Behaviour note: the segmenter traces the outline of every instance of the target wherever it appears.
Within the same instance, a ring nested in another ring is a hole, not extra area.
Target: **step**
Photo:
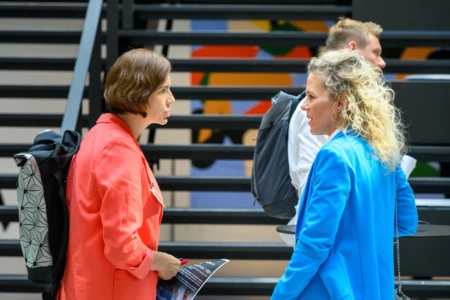
[[[216,277],[210,278],[198,295],[203,296],[271,296],[279,278],[267,277]],[[431,298],[442,297],[450,297],[450,281],[442,280],[402,280],[402,289],[408,296],[415,297]],[[0,292],[9,293],[39,293],[43,290],[39,287],[34,285],[27,280],[26,275],[16,275],[0,274]]]
[[[297,73],[305,72],[305,71],[310,60],[304,59],[276,59],[272,60],[264,59],[171,59],[172,71],[175,72],[235,72],[246,73],[250,72]],[[0,70],[37,70],[60,71],[73,71],[75,63],[75,58],[40,58],[28,57],[24,58],[20,57],[0,57]],[[425,74],[450,74],[450,60],[425,60],[421,61],[393,59],[385,59],[387,65],[383,70],[384,73],[402,73]],[[102,60],[102,69],[105,69],[105,60]]]
[[[14,2],[5,2],[7,3],[0,2],[0,18],[59,18],[70,19],[79,18],[84,19],[86,16],[87,3],[64,3],[63,5],[59,4],[48,3],[44,5],[38,1],[30,2],[22,2],[16,1]]]
[[[260,209],[255,207],[255,209],[217,208],[179,208],[169,207],[165,208],[162,222],[166,224],[224,224],[247,225],[285,225],[288,221],[269,217]],[[450,225],[450,209],[449,205],[445,206],[438,206],[427,204],[427,200],[431,203],[435,201],[428,199],[421,199],[416,201],[418,211],[419,219],[434,225]],[[0,205],[0,222],[18,222],[18,213],[17,206],[8,206]],[[449,199],[445,200],[450,203]]]
[[[288,5],[292,4],[299,5],[318,5],[316,4],[325,5],[350,5],[352,0],[177,0],[176,3],[185,4],[211,4],[224,5],[228,4],[239,5],[258,5],[262,4],[267,5]],[[136,3],[152,3],[152,0],[135,0]],[[37,0],[42,1],[44,0]]]
[[[300,5],[311,5],[315,4],[326,5],[350,5],[352,0],[176,0],[175,3],[178,4],[211,4],[224,5],[228,4],[239,5],[261,5],[259,4],[268,5],[289,5],[293,4]],[[53,3],[86,3],[90,0],[67,0],[69,1],[61,0],[33,0],[33,2],[42,3],[40,2]],[[156,2],[153,0],[134,0],[134,4],[153,4]],[[13,2],[29,2],[29,0],[16,0]]]
[[[229,296],[236,295],[245,295],[264,296],[271,295],[275,286],[278,281],[278,278],[273,278],[255,277],[251,278],[239,277],[211,277],[198,295],[208,295],[212,296],[225,295]],[[26,279],[26,275],[16,275],[0,274],[0,292],[9,293],[38,293],[42,291],[42,288],[34,285]]]
[[[238,100],[242,101],[255,100],[268,100],[275,95],[281,90],[286,93],[296,95],[303,91],[304,87],[260,86],[247,87],[237,86],[174,86],[170,89],[178,100],[189,100],[193,99],[212,100]],[[417,91],[427,91],[431,89],[438,93],[436,96],[444,96],[449,94],[450,90],[450,86],[448,81],[417,80],[419,81],[394,81],[390,82],[394,91],[397,92],[396,98],[396,102],[407,103],[413,100],[422,102],[421,98],[414,99],[413,97],[418,94],[421,96]],[[2,98],[67,98],[69,90],[69,86],[60,85],[56,86],[32,85],[0,85],[0,94]],[[88,97],[88,87],[85,88],[84,97]]]
[[[194,177],[188,176],[157,176],[156,178],[160,186],[161,190],[180,191],[195,191],[240,192],[248,192],[251,190],[250,185],[250,177],[243,176],[239,177],[211,176],[198,176]],[[444,177],[410,177],[408,180],[415,193],[445,193],[450,194],[450,178]],[[16,187],[17,175],[13,174],[0,174],[0,188],[9,189],[15,189]]]
[[[215,259],[221,257],[229,259],[254,260],[289,260],[292,254],[292,247],[282,243],[252,243],[214,242],[159,242],[158,251],[166,252],[177,257],[185,257],[191,259]],[[19,240],[0,240],[0,256],[22,256],[22,253]]]
[[[0,85],[0,94],[2,98],[22,98],[45,99],[52,98],[67,99],[69,92],[70,86],[60,85],[49,86],[39,85]],[[84,98],[88,98],[88,89],[86,86],[83,96]]]
[[[239,72],[243,73],[252,72],[294,73],[301,73],[306,72],[309,59],[277,59],[272,60],[264,59],[170,59],[173,72]],[[402,73],[425,74],[450,74],[450,60],[413,60],[385,59],[386,66],[383,70],[384,73]]]
[[[0,32],[0,43],[27,43],[48,44],[80,44],[81,35],[81,31],[77,30],[12,30],[3,30],[3,28]],[[106,38],[105,33],[102,36],[102,42],[105,42]]]
[[[27,57],[0,57],[0,70],[23,70],[46,71],[73,71],[75,64],[75,58],[49,58]],[[105,67],[105,60],[102,60],[102,69],[106,68]]]
[[[205,31],[199,32],[178,32],[174,31],[168,32],[164,32],[137,30],[119,30],[119,36],[130,39],[132,44],[181,45],[249,45],[272,46],[300,46],[319,47],[324,45],[327,37],[327,33],[300,32],[279,31],[275,32],[209,32]],[[386,32],[381,35],[381,43],[384,48],[402,48],[407,46],[424,47],[450,47],[450,32],[429,32],[425,33],[421,31],[405,31],[403,32]]]
[[[195,160],[228,159],[234,160],[237,159],[253,159],[254,153],[254,146],[238,145],[210,144],[173,145],[141,144],[141,148],[147,158],[158,159],[188,159]],[[420,161],[450,162],[450,146],[409,146],[406,153]],[[0,144],[0,157],[11,157],[16,153],[29,149],[32,144]]]
[[[293,248],[287,244],[281,243],[257,243],[235,242],[159,242],[158,251],[166,252],[177,257],[183,257],[191,259],[196,259],[207,260],[211,259],[224,258],[232,260],[278,260],[289,261],[292,255]],[[449,276],[450,272],[449,268],[450,264],[449,260],[440,262],[439,260],[444,260],[447,255],[446,251],[450,250],[450,238],[430,238],[406,237],[400,239],[402,253],[402,276]],[[0,240],[0,256],[13,257],[22,257],[22,252],[19,240]],[[420,262],[417,261],[417,256],[422,257]],[[434,247],[441,245],[439,250],[434,249]]]
[[[205,128],[212,129],[244,131],[248,129],[258,129],[262,118],[260,115],[210,115],[194,114],[192,115],[175,115],[170,117],[170,121],[163,128],[192,129],[198,129]],[[53,114],[0,114],[0,126],[15,127],[42,127],[46,128],[53,127],[60,127],[63,119],[63,115]],[[87,127],[88,121],[88,117],[83,114],[82,122],[82,126]],[[150,128],[162,128],[162,126],[160,125],[151,125]]]
[[[223,224],[256,225],[283,225],[288,221],[269,217],[260,209],[255,207],[255,209],[235,209],[231,208],[227,209],[201,208],[179,208],[169,207],[165,208],[162,222],[168,224]],[[18,213],[17,206],[6,206],[0,205],[0,222],[18,222]]]
[[[335,20],[342,16],[350,16],[352,10],[350,6],[298,5],[263,5],[259,4],[253,5],[240,5],[228,4],[219,6],[214,4],[192,5],[182,4],[172,5],[136,4],[133,8],[137,18],[144,19],[197,19],[218,20],[222,19],[227,20]]]
[[[212,15],[215,20],[219,19],[234,20],[252,20],[256,19],[263,20],[331,20],[336,19],[342,16],[350,16],[351,12],[351,6],[313,5],[263,5],[259,4],[243,5],[236,6],[235,4],[218,5],[213,3],[200,5],[184,4],[170,5],[152,4],[133,4],[133,10],[136,17],[143,20],[154,19],[211,19]],[[85,18],[88,3],[67,3],[63,5],[53,4],[52,3],[44,5],[40,3],[6,2],[8,3],[0,3],[0,18],[4,17],[9,18]],[[106,14],[106,5],[103,9],[103,18]]]

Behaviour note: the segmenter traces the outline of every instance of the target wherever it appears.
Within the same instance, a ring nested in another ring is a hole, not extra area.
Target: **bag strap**
[[[291,118],[298,106],[300,102],[304,97],[305,95],[305,91],[303,92],[297,96],[292,98],[291,102],[292,100],[291,109],[289,115],[289,119]]]
[[[394,190],[395,212],[395,229],[396,233],[395,240],[396,250],[398,281],[398,286],[396,290],[396,299],[409,299],[409,297],[404,294],[401,289],[402,287],[401,279],[400,266],[400,245],[399,241],[398,224],[398,211],[397,190],[397,177],[395,173],[394,176]]]
[[[289,120],[291,119],[294,113],[302,99],[306,96],[306,91],[303,91],[302,93],[295,97],[292,96],[291,103],[291,107],[289,115]],[[287,127],[287,132],[289,131],[290,123],[289,121]],[[279,95],[278,93],[277,97]]]

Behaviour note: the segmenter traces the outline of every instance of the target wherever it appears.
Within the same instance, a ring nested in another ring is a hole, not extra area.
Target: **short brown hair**
[[[337,50],[345,48],[347,44],[351,41],[355,41],[359,48],[365,48],[368,42],[369,34],[373,34],[378,39],[383,30],[381,26],[375,23],[371,22],[362,22],[347,18],[340,18],[336,24],[330,28],[328,37],[326,43],[326,50]]]
[[[125,113],[140,114],[145,118],[147,115],[146,110],[150,95],[163,85],[171,70],[170,62],[162,56],[150,50],[144,49],[134,49],[123,54],[119,57],[111,68],[107,76],[105,85],[104,96],[107,103],[110,107],[112,113],[116,114]]]

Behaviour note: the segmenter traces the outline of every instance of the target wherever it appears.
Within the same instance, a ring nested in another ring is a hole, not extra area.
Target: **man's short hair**
[[[145,49],[135,49],[125,53],[120,56],[111,68],[107,75],[105,86],[104,96],[107,103],[110,107],[112,113],[117,114],[125,113],[140,114],[145,118],[147,115],[148,102],[150,95],[163,85],[171,70],[170,62],[162,56],[152,51]]]
[[[336,24],[330,28],[328,36],[326,43],[326,50],[338,50],[346,47],[350,41],[355,41],[358,47],[363,49],[367,46],[369,39],[369,34],[371,34],[378,38],[383,30],[381,26],[375,23],[371,22],[362,22],[347,18],[340,18]]]

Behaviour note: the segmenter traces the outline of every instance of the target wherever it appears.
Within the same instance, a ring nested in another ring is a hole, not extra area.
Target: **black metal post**
[[[123,0],[122,3],[122,28],[125,29],[130,29],[134,28],[134,0]]]
[[[107,9],[107,57],[106,72],[108,72],[111,67],[114,63],[118,56],[118,31],[119,27],[118,10],[118,0],[108,0],[107,3],[108,4]]]
[[[95,125],[96,121],[102,112],[102,102],[103,98],[101,94],[101,54],[101,36],[102,32],[101,23],[100,19],[97,28],[92,57],[90,66],[89,83],[89,110],[88,125],[90,129]]]

